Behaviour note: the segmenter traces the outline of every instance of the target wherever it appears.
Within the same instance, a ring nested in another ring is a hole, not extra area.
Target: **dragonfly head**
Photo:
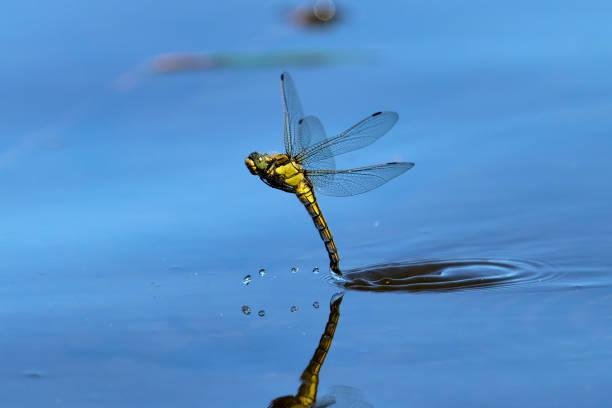
[[[253,175],[257,175],[265,171],[268,167],[268,162],[265,157],[266,156],[257,152],[253,152],[245,159],[245,163],[248,169]]]

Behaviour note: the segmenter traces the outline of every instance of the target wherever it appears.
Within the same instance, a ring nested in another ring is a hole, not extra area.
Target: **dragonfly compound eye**
[[[256,175],[257,173],[257,168],[255,164],[255,162],[250,156],[245,159],[245,164],[251,174]]]

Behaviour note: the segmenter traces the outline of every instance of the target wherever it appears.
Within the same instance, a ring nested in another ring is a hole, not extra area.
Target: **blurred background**
[[[496,406],[601,407],[609,401],[612,327],[612,241],[612,192],[610,178],[612,111],[612,4],[606,1],[392,1],[380,2],[224,1],[7,1],[3,6],[0,83],[0,407],[264,407],[275,397],[295,393],[301,372],[315,348],[326,321],[330,296],[338,290],[325,280],[328,259],[311,221],[295,197],[268,188],[246,171],[243,158],[251,152],[283,150],[279,74],[286,69],[295,79],[306,113],[319,116],[329,134],[335,134],[377,110],[395,110],[401,115],[398,124],[377,144],[337,160],[339,169],[395,160],[415,161],[414,170],[365,196],[320,199],[346,268],[411,260],[505,259],[511,276],[526,263],[537,269],[528,280],[483,290],[412,293],[347,293],[332,351],[321,373],[321,394],[345,385],[363,400],[343,406],[414,407]]]

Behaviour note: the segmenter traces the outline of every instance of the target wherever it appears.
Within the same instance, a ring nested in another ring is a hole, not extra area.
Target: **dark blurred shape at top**
[[[151,67],[152,71],[158,74],[165,74],[174,73],[182,71],[199,71],[199,70],[215,68],[218,64],[211,56],[201,54],[183,53],[169,53],[155,57],[151,62]]]
[[[314,2],[312,2],[307,6],[298,8],[290,13],[290,19],[292,23],[302,27],[313,28],[327,27],[336,24],[340,21],[338,15],[338,8],[333,0],[318,0]]]
[[[332,52],[310,51],[287,51],[283,52],[252,53],[214,54],[180,53],[170,53],[157,56],[150,61],[149,68],[155,74],[172,74],[184,72],[193,72],[217,69],[232,69],[277,68],[291,66],[318,66],[331,64],[361,61],[363,59],[359,54],[336,51]]]
[[[134,88],[137,84],[151,75],[166,75],[229,69],[264,69],[268,68],[285,69],[290,66],[309,67],[316,67],[328,65],[355,63],[365,63],[372,60],[371,55],[362,52],[346,50],[320,51],[300,51],[289,50],[283,51],[252,53],[204,53],[174,52],[158,55],[135,68],[122,74],[114,83],[118,90],[126,91]]]

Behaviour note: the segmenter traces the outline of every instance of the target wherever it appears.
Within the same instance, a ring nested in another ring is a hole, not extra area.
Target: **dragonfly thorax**
[[[253,152],[245,159],[245,163],[251,174],[259,176],[264,182],[272,187],[289,192],[295,192],[306,180],[302,166],[285,154],[261,154],[257,152]]]

